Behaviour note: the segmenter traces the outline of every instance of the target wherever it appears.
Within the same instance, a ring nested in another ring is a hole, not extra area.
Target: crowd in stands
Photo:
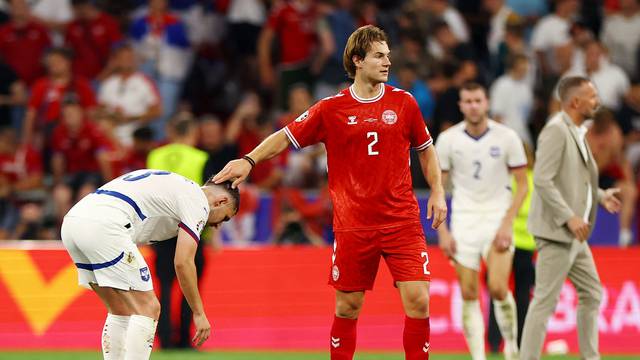
[[[0,1],[0,239],[58,239],[60,220],[73,203],[103,183],[133,169],[145,167],[148,152],[172,139],[167,124],[181,118],[195,119],[199,125],[199,147],[208,153],[207,172],[214,175],[230,160],[248,152],[264,138],[298,116],[317,100],[334,94],[349,83],[342,65],[342,51],[350,33],[360,26],[373,23],[388,32],[392,54],[391,84],[413,93],[433,136],[463,119],[458,107],[458,88],[467,81],[478,81],[489,88],[491,117],[513,128],[531,148],[550,114],[559,109],[554,94],[557,80],[566,74],[588,75],[598,88],[605,109],[594,121],[587,137],[600,169],[602,187],[620,186],[624,205],[620,218],[620,245],[634,244],[631,229],[636,212],[640,153],[640,0],[494,0],[472,1],[422,0],[389,1],[341,0],[8,0]],[[256,167],[243,191],[243,213],[227,229],[240,244],[251,240],[251,211],[257,208],[259,191],[273,193],[275,243],[322,242],[322,230],[330,221],[331,206],[326,189],[326,160],[322,146],[290,151]],[[418,168],[413,171],[415,188],[427,188]],[[318,194],[312,202],[302,194],[310,189]]]

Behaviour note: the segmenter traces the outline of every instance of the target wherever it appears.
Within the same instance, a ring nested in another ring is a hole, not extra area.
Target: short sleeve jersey
[[[522,142],[515,131],[490,119],[487,131],[479,137],[474,137],[465,130],[466,122],[459,123],[440,134],[436,146],[442,170],[450,173],[453,189],[452,210],[454,215],[465,212],[480,213],[505,211],[510,207],[512,194],[510,170],[528,165]]]
[[[350,87],[331,97],[321,100],[283,129],[296,149],[320,142],[324,143],[327,151],[329,188],[334,208],[334,231],[371,230],[398,226],[420,221],[418,204],[413,193],[409,159],[411,146],[420,152],[430,146],[432,141],[415,99],[407,91],[382,84],[378,96],[368,99],[359,98]]]
[[[86,217],[91,216],[98,216],[106,211],[115,209],[120,210],[127,215],[133,229],[133,241],[138,244],[143,244],[170,239],[176,236],[180,227],[198,241],[201,233],[208,220],[210,209],[206,196],[198,184],[180,175],[166,171],[147,169],[142,169],[128,173],[109,182],[81,200],[69,211],[68,216]]]

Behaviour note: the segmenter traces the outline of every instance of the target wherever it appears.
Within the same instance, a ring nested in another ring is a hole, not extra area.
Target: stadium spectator
[[[436,139],[438,134],[453,125],[458,123],[463,120],[463,116],[459,108],[459,90],[462,85],[471,81],[475,81],[478,76],[478,71],[475,63],[470,61],[460,62],[451,61],[443,64],[443,72],[445,77],[449,79],[446,90],[438,97],[434,111],[432,133]]]
[[[66,48],[54,48],[49,50],[45,56],[45,61],[47,69],[47,76],[37,80],[31,89],[31,93],[29,98],[22,131],[24,143],[34,142],[37,148],[43,148],[48,141],[51,131],[59,122],[61,115],[61,103],[63,98],[68,95],[76,97],[79,105],[86,111],[92,111],[96,105],[95,95],[88,80],[78,76],[74,76],[71,70],[72,53]]]
[[[140,69],[152,79],[157,84],[162,102],[162,114],[159,120],[150,124],[158,138],[163,138],[165,133],[165,125],[175,112],[182,85],[191,64],[192,52],[185,25],[177,16],[169,12],[167,5],[167,0],[150,0],[148,15],[141,16],[133,20],[130,29],[130,35],[133,40],[133,46],[141,61]]]
[[[74,19],[65,27],[65,45],[74,52],[73,70],[74,74],[79,75],[91,80],[102,80],[108,73],[109,69],[105,69],[110,56],[111,50],[116,43],[122,40],[122,36],[119,25],[115,19],[98,8],[93,0],[71,0],[74,14]]]
[[[606,109],[598,112],[586,136],[590,148],[599,170],[599,188],[620,188],[620,197],[622,205],[620,211],[620,232],[618,244],[622,247],[628,247],[633,242],[631,227],[637,204],[637,191],[634,173],[624,153],[624,139],[623,134],[612,112]]]
[[[238,138],[238,146],[239,154],[245,154],[249,152],[262,141],[273,132],[274,127],[264,113],[259,97],[254,93],[248,93],[231,116],[231,122],[235,121],[235,117],[242,119],[242,129]],[[281,155],[257,164],[250,177],[250,182],[262,189],[267,190],[272,189],[281,184],[283,173],[282,169],[286,162],[286,152]]]
[[[256,65],[256,55],[258,38],[263,25],[266,20],[266,13],[265,4],[259,0],[230,0],[227,16],[227,20],[229,24],[228,35],[228,39],[236,54],[239,58],[248,60],[247,63]]]
[[[437,17],[444,21],[448,25],[456,39],[461,43],[465,43],[470,41],[469,29],[464,19],[458,10],[450,4],[448,0],[428,0],[428,7],[433,13]]]
[[[19,220],[19,211],[15,201],[12,196],[11,186],[8,179],[4,176],[0,175],[0,241],[3,240],[14,239],[14,232]]]
[[[533,30],[531,37],[531,46],[536,54],[537,64],[541,72],[542,78],[542,86],[544,90],[544,94],[550,94],[563,70],[561,66],[560,55],[567,47],[571,47],[571,38],[569,32],[573,18],[577,13],[580,3],[576,0],[559,0],[555,2],[555,12],[544,17],[537,22]]]
[[[134,170],[142,169],[146,167],[146,163],[149,152],[154,149],[157,145],[153,131],[150,127],[144,126],[137,129],[133,132],[133,144],[126,162],[126,171],[130,172]]]
[[[417,102],[423,117],[427,123],[431,123],[432,118],[436,101],[434,96],[426,83],[419,77],[417,72],[418,66],[416,63],[405,62],[400,66],[396,66],[397,70],[397,75],[391,77],[390,82],[389,80],[390,85],[405,89],[413,95]]]
[[[263,29],[258,40],[258,59],[261,84],[265,89],[275,89],[278,107],[283,110],[288,109],[287,99],[290,86],[297,83],[305,83],[308,87],[312,86],[311,70],[314,59],[313,49],[316,42],[317,14],[315,2],[311,0],[295,0],[279,4],[273,8]],[[274,40],[278,40],[279,48],[278,61],[277,65],[272,64],[272,49]]]
[[[472,61],[475,57],[473,50],[468,44],[459,40],[455,35],[448,24],[443,21],[437,21],[433,24],[431,36],[430,35],[428,42],[428,47],[429,55],[441,62],[452,61],[450,60],[463,61]]]
[[[51,161],[51,167],[55,186],[71,188],[71,203],[75,199],[79,199],[95,190],[103,181],[98,160],[99,153],[104,150],[105,138],[96,124],[89,120],[77,96],[67,93],[62,100],[61,119],[53,131],[51,138],[51,148],[53,153]]]
[[[493,119],[506,125],[515,130],[523,141],[529,146],[533,146],[533,138],[529,126],[529,120],[534,103],[533,89],[527,79],[529,72],[529,60],[525,55],[517,54],[511,57],[509,61],[507,74],[500,77],[493,82],[490,91],[490,108]]]
[[[51,41],[45,27],[33,20],[26,0],[11,0],[10,3],[11,20],[0,27],[0,53],[5,61],[29,87],[46,72],[42,64],[42,59],[46,49],[51,46]]]
[[[220,171],[226,163],[238,157],[239,154],[237,142],[243,125],[243,117],[235,115],[231,117],[225,127],[222,123],[219,118],[212,115],[205,115],[199,119],[199,129],[200,137],[198,147],[207,152],[209,156],[204,172],[208,177]]]
[[[346,83],[348,79],[342,66],[342,53],[339,49],[343,49],[346,44],[349,34],[353,32],[357,27],[356,18],[354,15],[354,0],[340,0],[326,12],[327,13],[318,20],[318,36],[321,50],[319,55],[323,57],[314,62],[315,69],[311,69],[313,74],[317,76],[317,81],[315,85],[314,95],[316,99],[321,99],[336,94],[341,86]]]
[[[12,68],[2,61],[2,58],[0,54],[0,127],[12,126],[16,129],[20,128],[22,119],[20,116],[21,111],[26,103],[27,99],[27,89],[25,83],[20,79]]]
[[[52,42],[54,46],[62,46],[64,41],[64,27],[72,20],[73,16],[71,0],[39,0],[35,1],[27,0],[31,7],[31,11],[35,19],[46,27],[52,37]]]
[[[490,25],[487,41],[487,45],[491,56],[494,57],[498,54],[500,44],[505,40],[505,33],[507,24],[509,19],[518,16],[509,6],[505,4],[505,0],[483,0],[483,8],[488,11],[491,16]]]
[[[425,80],[437,72],[436,68],[438,65],[433,57],[426,50],[424,39],[417,30],[407,30],[400,32],[398,44],[392,49],[392,61],[395,67],[403,67],[405,63],[412,63],[416,68],[417,75],[421,80]]]
[[[98,94],[98,103],[115,117],[117,121],[116,133],[118,138],[124,145],[128,146],[132,145],[132,134],[138,127],[149,125],[158,120],[162,113],[163,104],[155,82],[142,72],[137,70],[136,54],[132,47],[125,44],[114,51],[113,57],[114,73],[103,81]]]
[[[613,63],[623,68],[630,78],[638,81],[638,58],[637,53],[640,48],[640,5],[638,0],[619,0],[620,10],[621,11],[605,15],[604,23],[600,37],[604,45],[609,50],[609,54]]]
[[[43,181],[45,173],[42,158],[38,151],[28,144],[20,144],[15,129],[8,127],[0,128],[0,177],[6,180],[6,184],[11,190],[13,195],[16,195],[18,199],[37,197],[41,200],[45,198]]]
[[[620,110],[624,101],[629,95],[631,84],[629,79],[625,72],[617,65],[610,63],[605,50],[599,42],[595,41],[591,41],[585,45],[585,51],[584,66],[577,66],[565,73],[564,76],[586,76],[592,81],[597,88],[602,102],[602,105],[615,112]],[[554,96],[555,104],[552,103],[552,108],[557,102],[557,98]]]

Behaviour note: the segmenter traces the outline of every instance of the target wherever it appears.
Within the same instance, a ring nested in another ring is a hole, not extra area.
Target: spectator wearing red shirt
[[[312,65],[313,54],[316,41],[316,28],[317,12],[313,0],[293,0],[273,9],[258,39],[258,56],[260,75],[262,86],[268,89],[277,86],[278,105],[283,109],[288,109],[287,96],[290,86],[297,83],[306,83],[311,89],[312,81],[312,69],[320,70],[320,66]],[[277,38],[280,47],[279,60],[276,79],[276,69],[271,62],[272,56],[272,43]],[[319,56],[314,59],[319,60]]]
[[[46,28],[32,20],[29,7],[25,0],[10,0],[11,8],[11,20],[0,27],[0,52],[8,65],[11,66],[18,75],[27,85],[31,85],[35,80],[44,74],[44,69],[41,62],[42,56],[47,48],[51,45],[51,41],[47,32]]]
[[[68,24],[65,33],[65,44],[72,49],[74,53],[73,70],[74,74],[82,76],[92,80],[97,79],[102,79],[108,75],[108,69],[105,69],[112,47],[123,38],[119,28],[117,21],[109,15],[99,10],[91,0],[71,0],[74,16],[74,20]]]
[[[96,125],[85,117],[85,113],[76,96],[72,94],[66,94],[63,100],[61,121],[53,131],[51,141],[52,154],[51,165],[56,186],[68,186],[80,197],[93,191],[97,186],[103,182],[98,161],[100,154],[107,145],[106,139]]]
[[[61,116],[61,100],[65,94],[75,94],[81,107],[85,110],[90,110],[97,105],[94,93],[88,80],[78,76],[73,76],[71,69],[71,52],[64,48],[53,48],[47,52],[45,59],[48,75],[38,80],[31,89],[31,96],[28,102],[23,129],[23,143],[35,143],[37,148],[42,148],[48,141],[49,135]],[[41,136],[34,138],[36,134]]]
[[[0,177],[6,178],[9,182],[9,185],[14,192],[23,192],[43,189],[42,178],[43,180],[43,164],[41,156],[31,145],[19,145],[15,130],[9,127],[0,128]]]

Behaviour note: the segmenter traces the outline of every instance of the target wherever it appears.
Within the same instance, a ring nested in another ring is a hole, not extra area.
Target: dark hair
[[[194,119],[190,118],[176,118],[171,123],[171,127],[174,132],[176,136],[185,136],[191,131],[199,125]]]
[[[153,140],[155,136],[154,131],[151,127],[147,126],[143,126],[135,130],[132,135],[134,139],[144,141],[151,141]]]
[[[65,58],[70,61],[72,60],[74,56],[74,52],[71,48],[65,47],[59,46],[61,47],[54,47],[47,49],[45,53],[45,57],[47,57],[51,55],[59,55]]]
[[[581,86],[586,83],[592,82],[587,77],[579,76],[569,76],[561,79],[558,84],[557,91],[559,97],[561,102],[567,101],[573,90]]]
[[[350,35],[344,50],[343,57],[343,66],[350,78],[355,78],[356,66],[353,60],[353,56],[357,56],[364,60],[367,52],[371,49],[371,45],[375,42],[387,42],[387,36],[384,31],[379,28],[372,25],[367,25],[359,28]]]
[[[481,84],[476,82],[465,82],[460,88],[460,92],[465,91],[470,91],[481,90],[484,92],[485,96],[487,95],[487,91],[485,87]]]
[[[239,209],[240,205],[240,195],[238,187],[234,188],[232,186],[233,180],[228,180],[224,182],[217,184],[213,181],[213,176],[207,180],[204,186],[214,186],[221,187],[230,195],[233,200],[235,204],[235,213],[237,213]]]

